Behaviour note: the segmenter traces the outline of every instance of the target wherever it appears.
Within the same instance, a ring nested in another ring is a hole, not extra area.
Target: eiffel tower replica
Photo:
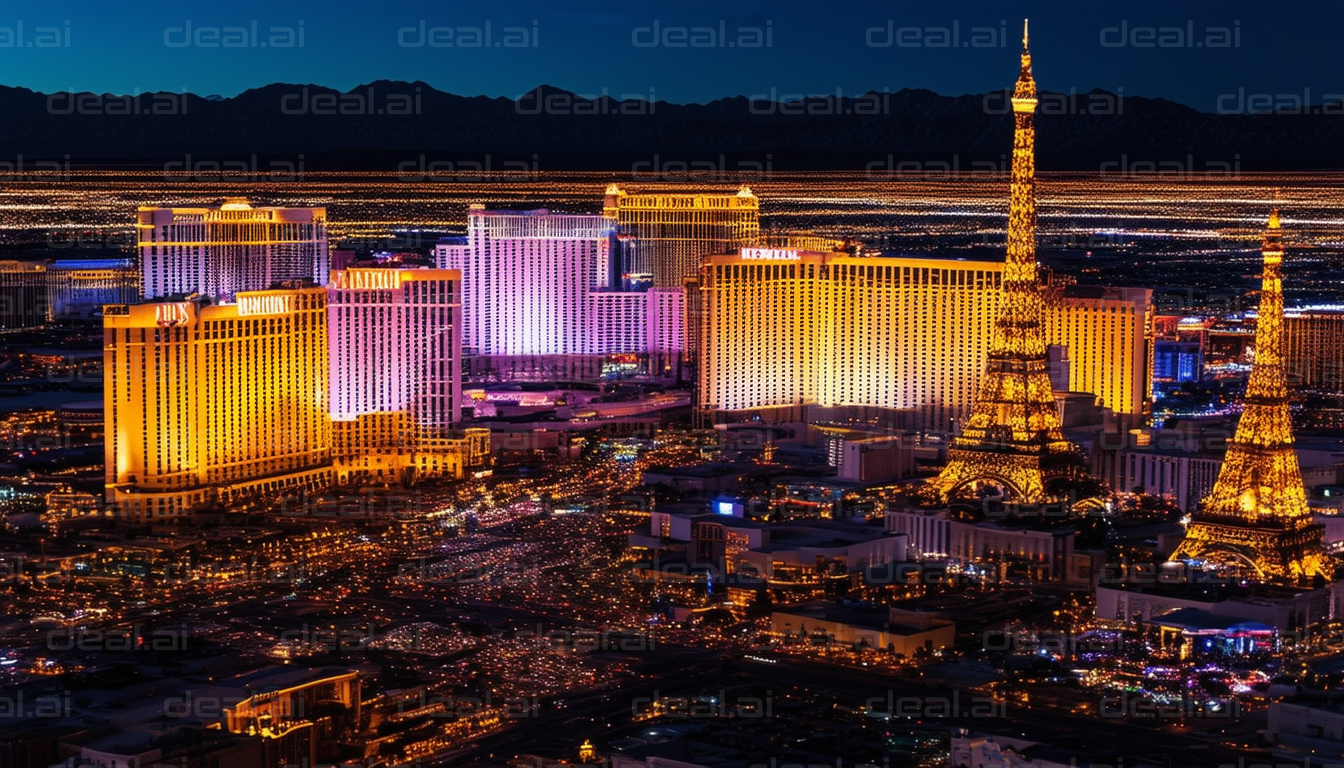
[[[1015,501],[1036,505],[1053,497],[1049,486],[1053,480],[1075,478],[1084,473],[1076,448],[1064,438],[1048,370],[1047,348],[1043,331],[1044,303],[1035,255],[1034,126],[1037,92],[1032,73],[1025,21],[1020,74],[1011,100],[1015,122],[1006,262],[1002,274],[1002,309],[994,330],[985,376],[968,421],[949,449],[949,463],[929,487],[945,502],[957,493],[994,485]]]
[[[1288,402],[1285,370],[1282,277],[1283,249],[1278,212],[1274,210],[1269,219],[1262,246],[1263,274],[1255,341],[1255,357],[1244,400],[1244,410],[1211,494],[1205,499],[1171,560],[1193,560],[1251,569],[1264,581],[1299,584],[1317,575],[1328,577],[1323,546],[1323,527],[1312,523],[1294,444]]]

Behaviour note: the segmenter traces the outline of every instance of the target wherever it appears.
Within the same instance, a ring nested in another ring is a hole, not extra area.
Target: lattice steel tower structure
[[[1283,247],[1277,210],[1270,215],[1262,246],[1263,272],[1255,342],[1255,357],[1244,400],[1244,410],[1211,495],[1206,498],[1172,559],[1250,566],[1263,580],[1275,582],[1300,582],[1317,575],[1328,576],[1323,548],[1323,526],[1312,523],[1292,433],[1286,383],[1282,281]]]
[[[1038,503],[1051,499],[1050,481],[1082,475],[1082,463],[1074,446],[1064,438],[1049,375],[1047,348],[1043,329],[1044,303],[1035,255],[1034,126],[1037,92],[1032,73],[1025,21],[1020,74],[1011,100],[1015,122],[1007,253],[1002,278],[1003,299],[990,348],[985,378],[964,430],[950,445],[949,463],[931,485],[943,501],[964,489],[990,484],[1003,488],[1012,499],[1026,503]]]

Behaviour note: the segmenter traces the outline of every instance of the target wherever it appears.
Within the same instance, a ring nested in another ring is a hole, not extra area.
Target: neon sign
[[[267,314],[284,314],[290,312],[292,304],[292,296],[284,294],[278,295],[239,295],[237,304],[239,316]]]
[[[395,290],[401,287],[401,274],[400,270],[383,269],[381,270],[346,270],[338,273],[337,288],[351,290]]]
[[[187,303],[157,304],[155,308],[157,326],[164,328],[171,327],[191,321]]]
[[[740,249],[740,258],[744,260],[796,261],[800,258],[798,250],[751,247],[745,247]]]

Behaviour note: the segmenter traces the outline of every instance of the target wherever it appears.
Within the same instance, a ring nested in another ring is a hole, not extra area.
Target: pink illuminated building
[[[333,272],[327,293],[330,334],[330,412],[335,421],[349,421],[366,414],[408,412],[417,428],[441,434],[459,420],[461,329],[460,274],[456,270],[355,268]]]

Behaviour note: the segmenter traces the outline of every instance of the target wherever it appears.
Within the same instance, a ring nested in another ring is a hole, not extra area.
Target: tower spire
[[[1037,103],[1037,91],[1032,72],[1032,61],[1028,46],[1028,39],[1027,20],[1024,19],[1023,38],[1019,78],[1016,83],[1011,101],[1015,113],[1034,113]],[[1032,126],[1033,134],[1034,140],[1034,126]],[[1017,148],[1015,144],[1015,157]]]
[[[1172,558],[1236,563],[1253,566],[1260,577],[1277,581],[1295,581],[1325,573],[1321,526],[1312,524],[1293,437],[1284,363],[1284,317],[1282,283],[1283,244],[1278,210],[1272,211],[1263,234],[1262,255],[1263,270],[1255,340],[1255,356],[1244,399],[1244,409],[1215,484]]]

